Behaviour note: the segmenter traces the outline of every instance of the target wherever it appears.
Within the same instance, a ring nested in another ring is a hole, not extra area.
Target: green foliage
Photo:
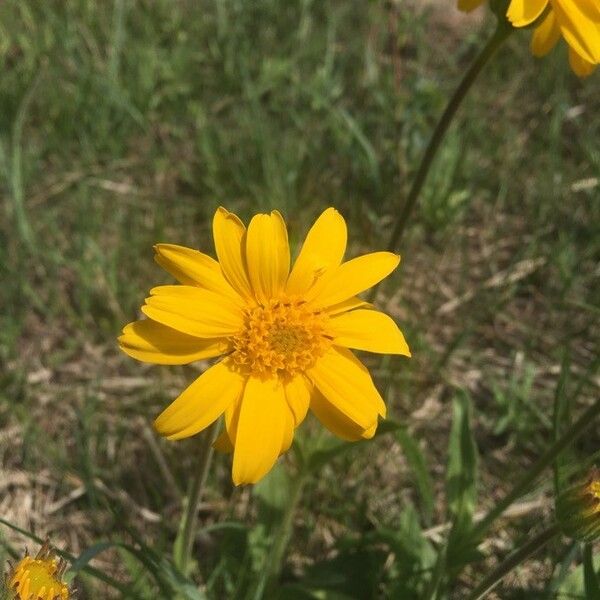
[[[418,443],[409,432],[406,427],[400,427],[395,434],[397,439],[401,446],[407,461],[414,475],[415,483],[418,490],[423,507],[422,510],[425,523],[430,524],[433,514],[435,499],[435,491],[432,479],[428,469],[426,459]]]
[[[402,244],[403,266],[381,296],[405,330],[414,354],[410,362],[369,363],[393,417],[382,423],[374,440],[348,444],[303,424],[292,452],[252,491],[230,489],[227,458],[218,458],[200,511],[193,577],[182,576],[169,559],[187,478],[194,463],[191,445],[146,442],[146,424],[196,372],[146,367],[120,359],[113,341],[122,324],[135,317],[147,288],[167,278],[151,263],[151,245],[160,239],[210,251],[210,215],[219,202],[244,215],[277,207],[286,213],[294,247],[318,210],[334,204],[349,220],[349,255],[383,247],[445,101],[494,25],[491,18],[476,32],[472,20],[459,21],[446,5],[420,13],[404,2],[240,0],[177,1],[5,0],[0,7],[0,383],[0,507],[25,490],[36,510],[53,509],[32,524],[70,543],[73,535],[84,549],[79,557],[69,555],[70,576],[89,598],[306,598],[340,600],[377,598],[438,599],[461,596],[537,525],[538,513],[504,520],[484,547],[472,536],[478,511],[487,512],[549,444],[567,430],[575,415],[597,396],[597,352],[600,134],[597,74],[583,85],[571,76],[561,49],[540,62],[530,58],[524,35],[516,35],[483,74],[457,116],[426,183],[414,223]],[[544,564],[523,572],[523,590],[501,589],[500,598],[529,597],[541,588],[547,598],[589,597],[595,590],[591,552],[563,542],[537,556]],[[290,500],[294,473],[301,471],[307,480],[278,589],[266,591],[269,563],[278,526]],[[556,459],[557,487],[598,456],[598,431],[591,431]],[[21,556],[25,540],[40,541],[3,514],[1,523],[18,541],[2,539],[0,555]],[[543,265],[514,279],[520,261],[541,258]],[[533,500],[548,496],[549,483],[536,484]]]
[[[600,568],[597,570],[594,563],[594,558],[592,546],[588,544],[584,549],[583,574],[585,594],[586,600],[600,600]]]
[[[472,416],[472,406],[470,397],[467,392],[460,390],[453,400],[453,417],[448,448],[447,489],[447,499],[449,516],[455,520],[465,519],[471,521],[475,508],[477,499],[477,475],[478,453],[471,426]]]

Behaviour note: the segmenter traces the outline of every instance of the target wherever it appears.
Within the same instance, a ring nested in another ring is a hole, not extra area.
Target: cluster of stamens
[[[255,375],[264,376],[287,375],[292,376],[311,367],[319,356],[328,348],[330,341],[324,334],[325,315],[308,308],[304,301],[290,299],[271,300],[267,305],[261,305],[247,309],[243,331],[233,338],[234,351],[232,355],[233,361],[238,367]]]

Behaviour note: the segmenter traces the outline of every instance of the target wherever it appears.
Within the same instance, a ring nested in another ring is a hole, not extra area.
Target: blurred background
[[[136,318],[148,288],[171,280],[152,261],[152,244],[159,241],[191,246],[213,254],[210,221],[219,204],[243,216],[276,208],[284,214],[295,246],[322,209],[333,205],[349,220],[349,256],[384,247],[436,120],[463,73],[495,27],[488,10],[462,15],[451,0],[408,1],[308,0],[106,0],[4,0],[0,14],[0,517],[77,554],[101,540],[143,540],[157,552],[169,553],[197,440],[168,443],[151,432],[152,418],[202,369],[142,365],[120,354],[115,340],[123,325]],[[417,598],[418,573],[431,568],[432,550],[447,520],[444,492],[452,398],[459,392],[473,398],[475,439],[479,453],[478,505],[483,511],[549,443],[556,390],[569,396],[575,411],[597,396],[600,280],[600,74],[581,82],[569,71],[564,44],[542,61],[529,56],[529,32],[517,32],[478,80],[443,145],[401,248],[402,266],[380,291],[377,304],[395,317],[411,345],[413,359],[369,362],[394,418],[406,424],[406,438],[386,435],[334,457],[308,485],[294,529],[284,579],[330,592],[325,598]],[[282,469],[256,488],[233,489],[229,479],[230,458],[216,457],[200,517],[203,525],[238,524],[206,531],[198,539],[198,558],[204,582],[216,597],[244,598],[266,555],[272,517],[281,507]],[[506,581],[497,598],[567,598],[578,592],[573,570],[579,562],[574,548],[556,543]],[[550,476],[485,547],[485,556],[456,585],[469,586],[552,511]],[[109,548],[92,564],[152,595],[153,583],[127,554]],[[22,551],[28,539],[2,526],[0,559]],[[81,582],[82,598],[117,597],[92,582]],[[600,447],[597,428],[576,449],[588,457]]]

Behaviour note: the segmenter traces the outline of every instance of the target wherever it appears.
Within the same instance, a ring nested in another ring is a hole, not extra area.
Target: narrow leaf
[[[426,522],[430,525],[434,507],[434,489],[433,482],[428,469],[425,457],[418,444],[406,427],[402,427],[396,431],[396,437],[402,448],[407,461],[413,473],[415,479],[415,483],[422,501],[422,512]]]

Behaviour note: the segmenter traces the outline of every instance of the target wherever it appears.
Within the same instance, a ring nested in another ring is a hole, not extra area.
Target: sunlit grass
[[[355,231],[353,255],[382,245],[444,101],[491,28],[429,9],[424,15],[376,2],[140,2],[3,2],[0,7],[0,211],[0,515],[40,535],[47,532],[74,555],[104,540],[148,543],[158,555],[170,553],[195,441],[173,447],[147,434],[147,424],[198,369],[142,369],[119,356],[113,340],[123,323],[136,318],[140,299],[160,274],[147,258],[155,241],[167,241],[211,251],[209,219],[221,202],[247,217],[258,210],[280,209],[289,221],[292,246],[326,205],[341,209]],[[452,402],[457,386],[466,389],[474,404],[479,454],[479,510],[542,451],[552,433],[549,421],[560,375],[575,408],[597,396],[599,208],[600,136],[598,77],[583,84],[570,74],[563,54],[537,62],[529,55],[524,38],[514,37],[477,84],[432,171],[414,224],[400,249],[404,261],[392,283],[383,287],[379,302],[402,322],[414,356],[410,365],[372,364],[395,419],[407,424],[406,435],[384,435],[367,448],[340,453],[327,436],[319,443],[335,457],[309,483],[293,538],[284,580],[362,597],[410,597],[419,573],[433,569],[432,545],[441,539],[435,525],[445,523],[444,482]],[[206,528],[197,539],[200,574],[213,597],[252,598],[286,492],[282,468],[255,490],[232,490],[224,463],[215,467],[199,517]],[[94,565],[122,581],[134,581],[131,597],[154,598],[160,586],[125,550],[110,548],[94,557]],[[559,588],[578,552],[549,548],[540,569],[522,574],[523,590]],[[547,484],[531,498],[539,506],[513,518],[504,535],[518,541],[548,508]],[[578,446],[588,456],[598,451],[597,432]],[[3,530],[15,556],[27,540]],[[99,583],[86,577],[79,584],[93,599]],[[501,538],[488,550],[489,564],[504,552]]]

